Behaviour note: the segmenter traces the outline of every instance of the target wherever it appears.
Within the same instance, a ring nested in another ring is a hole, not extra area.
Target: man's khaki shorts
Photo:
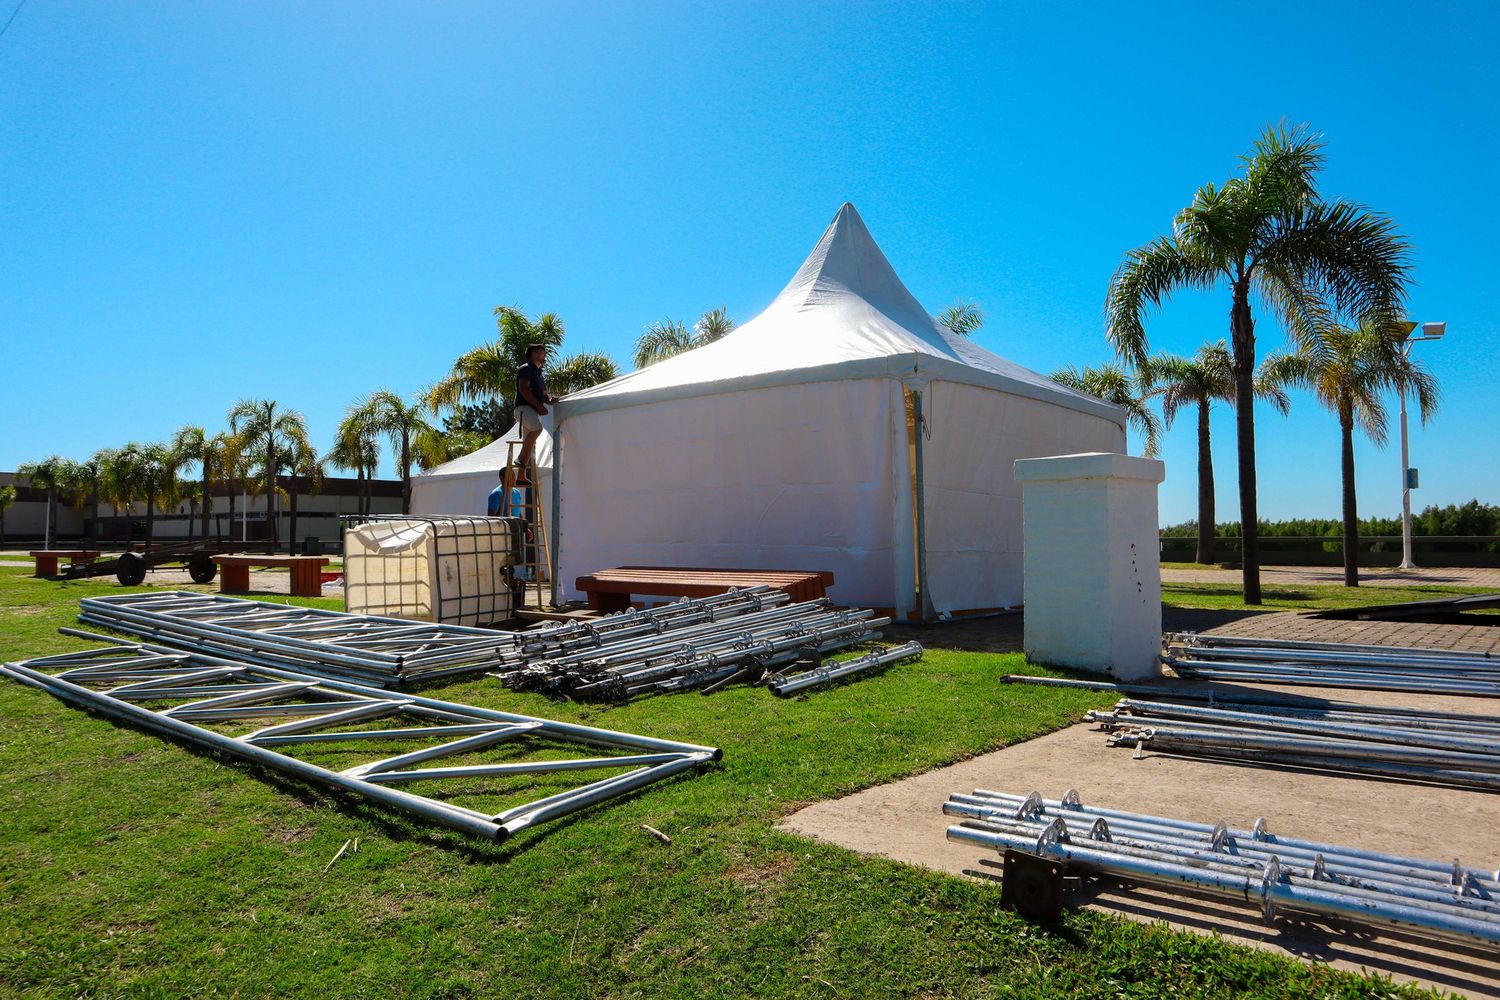
[[[529,406],[516,406],[513,412],[514,419],[521,427],[523,434],[536,433],[543,429],[542,418],[538,412]]]

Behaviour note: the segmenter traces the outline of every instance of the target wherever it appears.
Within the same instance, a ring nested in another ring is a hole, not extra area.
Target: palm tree
[[[1388,425],[1383,394],[1388,391],[1413,392],[1424,424],[1435,411],[1440,396],[1436,380],[1425,366],[1409,357],[1404,345],[1404,330],[1392,322],[1368,322],[1356,328],[1332,325],[1322,330],[1317,343],[1288,354],[1272,354],[1266,362],[1267,377],[1283,384],[1307,388],[1338,417],[1341,434],[1343,549],[1345,586],[1358,587],[1358,527],[1353,436],[1356,424],[1377,446],[1384,446]]]
[[[227,527],[229,539],[233,537],[238,495],[242,482],[248,475],[245,442],[240,436],[227,432],[218,432],[205,442],[204,453],[209,466],[205,470],[205,482],[210,498],[205,500],[206,509],[211,502],[213,484],[223,485],[228,498]],[[208,510],[204,512],[206,527]]]
[[[68,460],[56,455],[52,455],[40,461],[25,463],[17,468],[18,475],[26,477],[31,488],[46,491],[46,521],[43,548],[48,550],[53,549],[56,530],[56,510],[59,491],[65,484],[68,478]]]
[[[435,429],[423,419],[421,403],[408,404],[392,391],[381,389],[372,394],[361,409],[373,430],[389,437],[397,459],[398,473],[402,481],[403,513],[410,513],[412,450],[413,439],[420,435],[437,433]]]
[[[603,353],[593,352],[581,352],[562,359],[550,368],[547,380],[550,388],[555,395],[562,396],[609,381],[619,376],[618,367],[612,359]]]
[[[0,486],[0,548],[4,548],[5,538],[4,519],[6,510],[16,502],[17,496],[16,488],[12,485]]]
[[[1257,351],[1251,300],[1254,295],[1280,319],[1296,343],[1311,348],[1331,306],[1339,313],[1359,320],[1399,314],[1408,281],[1407,248],[1391,219],[1344,200],[1325,201],[1317,192],[1317,176],[1325,161],[1321,137],[1303,127],[1265,129],[1243,161],[1243,173],[1219,187],[1205,185],[1175,218],[1173,232],[1126,254],[1111,282],[1106,304],[1107,336],[1121,357],[1138,366],[1145,363],[1150,352],[1142,316],[1181,289],[1208,290],[1226,282],[1231,290],[1230,339],[1235,392],[1241,529],[1243,598],[1247,604],[1260,604],[1253,399]]]
[[[214,451],[213,438],[200,426],[184,425],[176,431],[171,441],[171,449],[182,461],[183,466],[196,463],[200,468],[201,526],[202,537],[207,539],[211,509],[211,482],[213,474]],[[190,519],[188,536],[192,539],[192,524]]]
[[[735,329],[735,322],[727,315],[727,307],[722,306],[704,313],[690,330],[682,323],[668,319],[648,326],[637,341],[633,361],[638,370],[676,355],[719,340]]]
[[[295,551],[298,505],[298,498],[304,486],[310,495],[321,491],[325,474],[324,463],[305,436],[298,435],[292,438],[287,453],[288,472],[290,477],[289,490],[290,504],[289,552]]]
[[[376,425],[374,400],[373,396],[348,406],[336,432],[335,443],[327,457],[327,462],[334,467],[356,471],[359,506],[358,513],[368,516],[370,504],[369,488],[379,463],[379,429]]]
[[[1216,518],[1209,415],[1212,402],[1221,401],[1235,405],[1235,390],[1231,356],[1225,341],[1203,345],[1192,359],[1166,354],[1151,357],[1140,369],[1140,381],[1147,397],[1160,396],[1165,427],[1170,428],[1179,410],[1191,404],[1197,407],[1198,457],[1198,535],[1196,561],[1202,565],[1214,562]],[[1269,402],[1285,415],[1289,401],[1281,387],[1258,376],[1256,384],[1256,396]]]
[[[1054,382],[1126,409],[1127,422],[1145,436],[1144,453],[1146,457],[1156,457],[1160,428],[1158,419],[1146,404],[1138,381],[1118,366],[1104,365],[1080,369],[1071,365],[1049,375]]]
[[[62,488],[72,495],[75,510],[82,511],[88,507],[90,516],[87,520],[87,537],[91,542],[99,539],[99,494],[104,486],[104,470],[110,456],[110,448],[102,448],[80,462],[69,462],[65,472],[65,481]]]
[[[244,451],[251,465],[259,465],[273,544],[280,540],[275,511],[276,481],[291,441],[299,435],[304,438],[308,436],[305,419],[300,412],[293,410],[279,410],[276,400],[260,400],[242,399],[229,410],[228,421],[232,432],[245,442]]]
[[[959,301],[946,309],[935,318],[938,324],[957,336],[969,337],[982,326],[984,321],[983,312],[978,303]]]
[[[154,522],[157,509],[175,505],[178,501],[177,457],[168,445],[159,443],[141,444],[131,442],[115,455],[113,474],[115,486],[127,507],[136,499],[144,500],[146,521],[145,553],[149,554],[154,543]]]
[[[433,413],[468,402],[499,400],[507,414],[514,408],[516,370],[525,363],[527,345],[540,344],[552,350],[560,348],[564,335],[564,324],[556,314],[548,313],[531,320],[517,307],[499,306],[494,309],[498,335],[494,342],[478,346],[459,357],[446,375],[424,393],[423,401]]]

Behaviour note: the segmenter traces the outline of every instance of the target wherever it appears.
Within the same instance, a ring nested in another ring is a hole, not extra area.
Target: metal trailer
[[[523,830],[719,760],[723,752],[715,748],[432,699],[146,643],[125,643],[94,635],[115,645],[3,664],[0,673],[91,712],[320,785],[345,791],[470,835],[501,841]],[[620,772],[496,812],[459,805],[448,796],[434,797],[397,787],[418,781],[446,787],[453,779],[465,779],[465,792],[479,782],[574,771]],[[515,759],[518,743],[596,747],[609,753],[568,758]],[[331,747],[366,758],[339,770],[292,755]],[[505,754],[494,762],[475,762],[471,754],[494,749]],[[460,754],[469,759],[461,766],[431,766],[435,761]],[[391,754],[390,742],[417,744],[419,749]]]
[[[97,560],[91,563],[69,565],[61,575],[66,579],[88,578],[113,574],[123,586],[136,586],[143,582],[147,572],[173,563],[185,565],[192,581],[202,584],[209,583],[217,576],[218,568],[212,556],[239,553],[274,553],[280,544],[270,541],[231,541],[214,539],[163,543],[153,543],[141,552],[127,551],[114,558]]]

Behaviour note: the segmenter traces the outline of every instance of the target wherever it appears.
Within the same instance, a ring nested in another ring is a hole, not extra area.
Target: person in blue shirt
[[[525,506],[526,500],[524,487],[514,483],[508,490],[505,482],[507,470],[501,470],[500,475],[501,483],[488,495],[487,506],[487,515],[494,517],[525,517],[527,513]],[[524,529],[524,542],[529,547],[534,541],[534,532],[529,520]],[[528,579],[530,571],[528,568],[518,567],[515,572],[516,579]]]

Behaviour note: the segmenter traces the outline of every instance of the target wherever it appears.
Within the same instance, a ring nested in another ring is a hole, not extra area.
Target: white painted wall
[[[1024,537],[1024,651],[1036,662],[1100,672],[1122,681],[1157,676],[1161,634],[1161,591],[1157,491],[1165,476],[1162,462],[1113,453],[1087,453],[1015,461],[1015,478],[1022,484]]]

